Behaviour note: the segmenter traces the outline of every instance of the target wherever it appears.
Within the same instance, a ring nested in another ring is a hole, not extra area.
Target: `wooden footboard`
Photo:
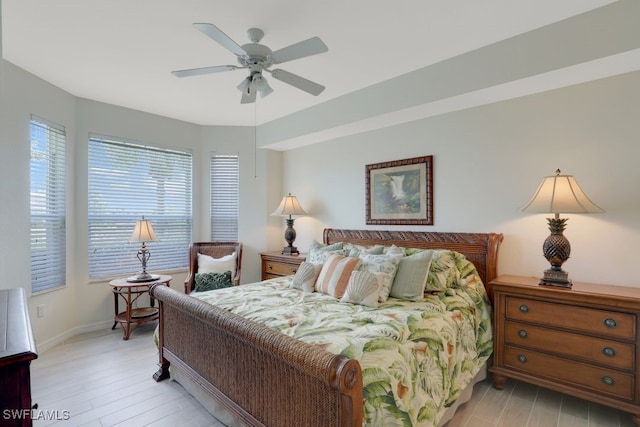
[[[160,310],[159,339],[159,370],[154,376],[157,382],[169,377],[169,364],[179,366],[188,376],[222,404],[233,415],[247,425],[290,426],[361,426],[363,421],[362,373],[358,362],[295,339],[164,286],[152,286],[150,293],[158,301]]]

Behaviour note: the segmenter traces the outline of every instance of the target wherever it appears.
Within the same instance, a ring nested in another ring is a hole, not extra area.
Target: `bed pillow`
[[[224,256],[220,258],[214,258],[204,254],[198,253],[197,257],[198,269],[197,273],[223,273],[227,271],[231,271],[231,280],[235,279],[236,265],[236,253],[235,250],[232,254]]]
[[[390,245],[392,246],[384,246],[383,249],[383,254],[396,255],[402,255],[402,256],[406,255],[406,249],[402,247],[399,247],[395,245]]]
[[[368,271],[353,271],[349,279],[347,287],[343,296],[341,302],[356,304],[372,307],[378,307],[379,289],[379,281],[375,274]]]
[[[328,254],[332,253],[336,253],[342,255],[344,254],[343,247],[343,242],[339,242],[334,244],[329,245],[325,245],[314,240],[310,245],[306,259],[306,261],[315,264],[323,264]]]
[[[361,263],[361,258],[347,257],[331,253],[327,258],[322,267],[316,282],[315,290],[322,293],[332,296],[339,299],[343,296],[348,284],[349,279],[353,271],[358,269]]]
[[[309,293],[314,292],[315,288],[315,283],[323,264],[313,264],[309,262],[302,262],[298,268],[289,286],[291,288],[299,289]]]
[[[459,271],[456,264],[456,259],[454,251],[448,250],[441,250],[435,249],[433,253],[427,281],[426,291],[435,292],[443,291],[455,285],[460,277]]]
[[[231,271],[227,271],[222,273],[197,273],[195,276],[195,283],[194,292],[201,292],[230,287],[232,286]]]
[[[358,257],[363,260],[361,269],[375,273],[377,273],[380,282],[379,297],[379,302],[383,302],[387,300],[390,293],[391,287],[398,268],[399,263],[403,255],[387,254],[376,255],[370,254],[365,254]]]
[[[433,252],[433,250],[423,250],[404,257],[399,261],[398,269],[391,287],[390,296],[397,298],[415,301],[423,299],[430,268]]]
[[[383,245],[368,246],[370,247],[349,243],[345,243],[343,248],[345,256],[356,257],[362,254],[382,254],[384,249]]]

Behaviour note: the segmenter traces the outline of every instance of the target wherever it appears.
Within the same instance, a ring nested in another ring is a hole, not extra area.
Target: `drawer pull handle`
[[[603,376],[601,380],[605,385],[612,386],[615,384],[615,380],[612,377],[608,376]]]
[[[527,357],[524,355],[519,355],[518,357],[518,361],[522,363],[526,363],[527,361]]]
[[[268,264],[267,268],[270,270],[273,270],[273,265],[272,264]]]
[[[523,313],[528,313],[529,311],[529,307],[525,304],[521,304],[519,307],[519,311]]]
[[[606,318],[603,322],[606,327],[611,328],[615,328],[617,325],[616,321],[614,319],[610,318]]]
[[[294,275],[297,271],[297,269],[296,268],[292,268],[292,270],[291,270]]]
[[[519,337],[523,338],[527,338],[528,336],[528,332],[526,330],[520,329],[518,332]]]
[[[608,357],[614,357],[616,356],[616,352],[613,348],[609,347],[605,347],[602,351],[603,354]]]

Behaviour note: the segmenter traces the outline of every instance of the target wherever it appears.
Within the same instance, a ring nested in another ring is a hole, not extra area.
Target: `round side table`
[[[140,325],[148,322],[157,320],[159,316],[158,309],[155,305],[155,300],[150,296],[150,306],[134,307],[134,305],[141,296],[148,293],[151,286],[158,283],[169,286],[172,277],[168,275],[161,275],[147,282],[128,282],[126,278],[115,279],[109,282],[114,295],[114,306],[115,312],[113,329],[120,323],[124,334],[123,339],[128,340],[132,332]],[[125,311],[119,312],[119,301],[121,297],[125,303]]]

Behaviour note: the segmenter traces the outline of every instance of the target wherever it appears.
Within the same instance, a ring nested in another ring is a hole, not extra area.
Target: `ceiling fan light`
[[[261,98],[263,98],[273,92],[273,89],[267,84],[266,83],[266,87],[263,89],[259,91]]]
[[[247,76],[236,88],[242,92],[247,92],[248,94],[250,87],[250,78],[248,77]]]
[[[259,91],[261,91],[265,89],[268,85],[266,81],[260,73],[254,73],[252,77],[251,86],[254,90]]]

